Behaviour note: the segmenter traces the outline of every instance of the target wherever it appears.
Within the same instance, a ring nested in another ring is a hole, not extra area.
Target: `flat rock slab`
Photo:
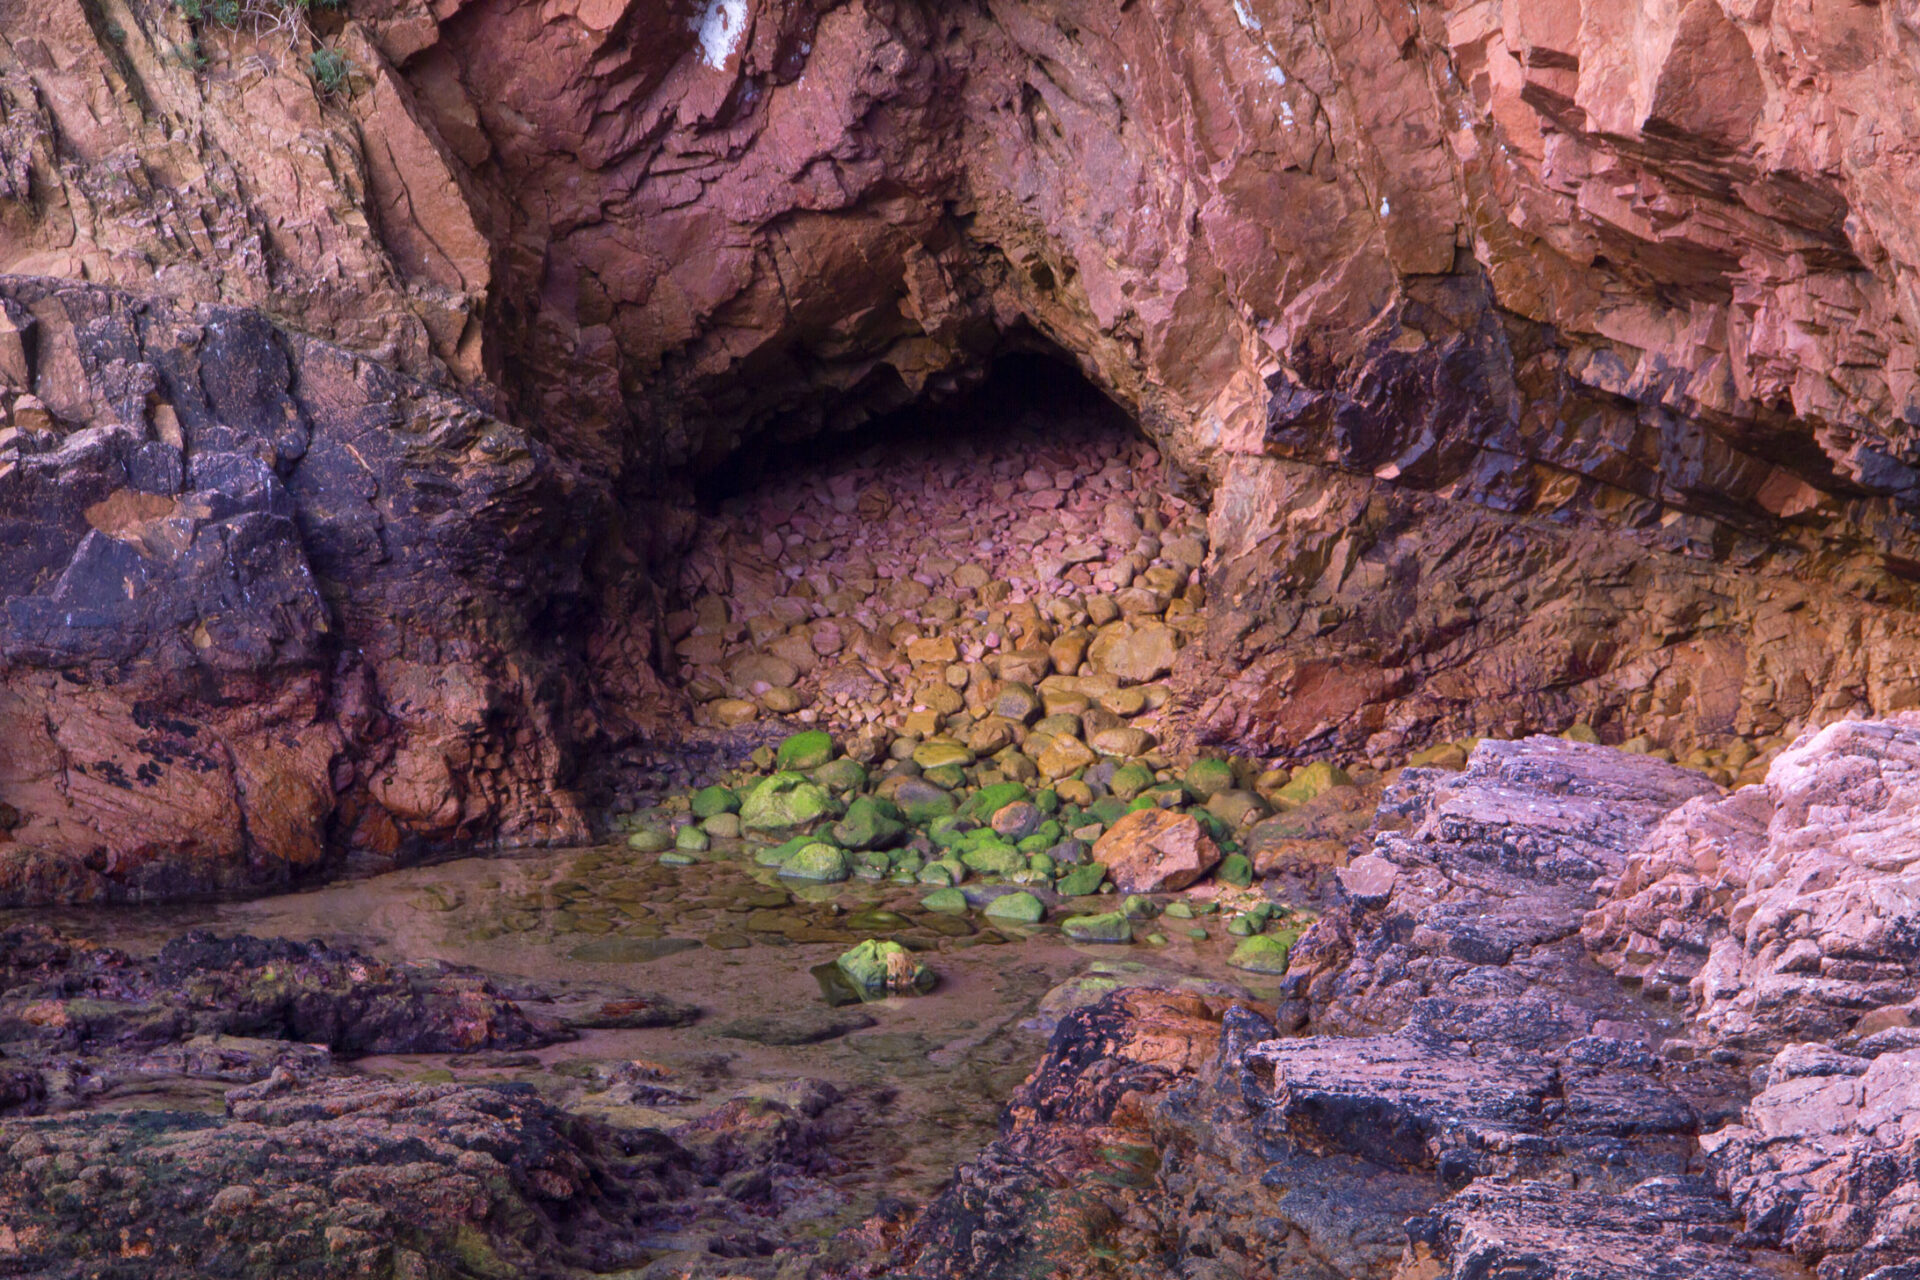
[[[1699,1181],[1676,1177],[1643,1184],[1624,1195],[1596,1194],[1541,1182],[1506,1185],[1478,1181],[1407,1226],[1414,1248],[1436,1263],[1411,1274],[1462,1280],[1508,1277],[1529,1280],[1780,1280],[1792,1268],[1776,1255],[1759,1257],[1728,1242],[1740,1228],[1738,1218]]]

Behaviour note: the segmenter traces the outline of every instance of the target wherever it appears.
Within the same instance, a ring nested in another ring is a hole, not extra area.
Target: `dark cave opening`
[[[1061,427],[1089,435],[1128,439],[1140,432],[1133,415],[1105,395],[1063,352],[1019,348],[990,360],[978,381],[955,392],[926,395],[905,407],[875,416],[849,427],[787,440],[777,422],[696,479],[696,495],[703,512],[799,472],[822,471],[874,462],[884,455],[911,452],[935,456],[958,450],[961,455],[983,443],[1015,433]]]
[[[1000,355],[971,388],[872,418],[850,429],[783,443],[775,422],[697,482],[693,527],[670,592],[660,672],[688,698],[694,724],[748,740],[810,724],[833,730],[841,742],[910,751],[915,743],[964,738],[969,752],[1029,772],[1040,766],[1014,749],[1039,714],[1042,685],[1055,704],[1083,706],[1073,742],[1092,734],[1109,755],[1136,755],[1160,739],[1153,713],[1169,701],[1174,653],[1203,628],[1206,503],[1190,479],[1171,465],[1133,417],[1055,352],[1025,348]],[[1010,720],[995,702],[1009,689],[1033,706]]]

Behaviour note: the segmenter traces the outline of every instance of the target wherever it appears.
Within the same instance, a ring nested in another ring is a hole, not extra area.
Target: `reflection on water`
[[[654,996],[697,1007],[702,1015],[688,1026],[587,1030],[574,1040],[537,1051],[456,1056],[414,1055],[361,1059],[356,1068],[397,1078],[526,1081],[563,1105],[617,1122],[673,1127],[743,1092],[777,1094],[802,1079],[820,1079],[868,1101],[869,1129],[850,1145],[861,1157],[836,1178],[845,1196],[829,1215],[834,1224],[866,1214],[883,1194],[922,1200],[992,1137],[1000,1108],[1040,1055],[1044,1033],[1061,1010],[1126,982],[1222,976],[1227,938],[1193,939],[1183,927],[1162,946],[1104,947],[1071,944],[1050,925],[1026,928],[922,909],[923,888],[868,882],[796,887],[732,849],[690,867],[661,866],[654,857],[616,848],[552,850],[470,858],[246,902],[0,914],[0,925],[29,918],[141,954],[192,928],[327,941],[402,962],[450,962],[484,969],[535,1015],[579,1019],[587,1010],[647,1006]],[[874,937],[895,939],[934,967],[940,983],[931,995],[830,1008],[814,972],[857,941]],[[157,1083],[148,1092],[111,1098],[111,1106],[219,1109],[215,1088]]]

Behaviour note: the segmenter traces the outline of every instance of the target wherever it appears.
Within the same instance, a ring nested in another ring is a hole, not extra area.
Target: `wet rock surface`
[[[889,1268],[920,1276],[1111,1275],[1473,1277],[1782,1276],[1861,1277],[1910,1264],[1912,1058],[1888,1014],[1862,1026],[1878,1055],[1802,1043],[1779,1050],[1757,1074],[1740,1036],[1717,1039],[1704,1009],[1621,982],[1584,945],[1580,928],[1596,901],[1714,807],[1756,803],[1750,790],[1729,799],[1695,774],[1602,748],[1535,739],[1479,746],[1464,771],[1408,770],[1387,793],[1370,851],[1342,872],[1355,888],[1298,942],[1278,1004],[1211,1004],[1162,992],[1118,992],[1062,1018],[1043,1063],[1007,1111],[1004,1135],[910,1226],[871,1228]],[[1774,770],[1782,794],[1810,795],[1806,778],[1824,766],[1858,794],[1885,795],[1859,764],[1864,752],[1898,778],[1905,724],[1863,723],[1808,736]],[[1802,804],[1787,821],[1834,810]]]
[[[553,1021],[535,1022],[477,971],[449,966],[396,967],[351,950],[199,931],[167,944],[148,962],[43,927],[0,931],[0,1050],[17,1081],[13,1112],[75,1109],[165,1081],[252,1084],[281,1071],[317,1076],[335,1073],[334,1059],[382,1053],[448,1053],[539,1047],[570,1034]]]
[[[1224,866],[1182,891],[1078,899],[1072,916],[1028,867],[932,891],[914,875],[811,882],[762,857],[848,825],[842,792],[794,834],[716,835],[698,852],[642,823],[634,847],[450,864],[258,903],[199,909],[226,929],[185,933],[156,916],[151,951],[101,947],[41,924],[2,935],[0,1217],[24,1274],[92,1276],[109,1248],[160,1275],[241,1275],[292,1264],[439,1274],[795,1276],[1260,1275],[1425,1280],[1487,1276],[1889,1279],[1910,1262],[1915,1062],[1902,1000],[1873,1003],[1825,1044],[1793,1039],[1803,1022],[1775,1019],[1772,1042],[1704,1000],[1630,981],[1608,942],[1612,908],[1646,901],[1635,877],[1702,873],[1701,850],[1771,840],[1779,858],[1848,856],[1861,875],[1900,884],[1898,809],[1910,723],[1836,725],[1781,754],[1769,785],[1728,795],[1697,769],[1561,738],[1479,743],[1462,766],[1401,769],[1379,795],[1375,823],[1324,878],[1320,913],[1285,904],[1289,875],[1239,887]],[[963,774],[934,825],[969,813],[997,841],[1056,811],[1035,792]],[[718,783],[653,816],[692,830],[735,813],[743,787]],[[847,757],[804,734],[766,756],[833,780]],[[1186,807],[1231,790],[1225,764],[1185,771]],[[1849,795],[1880,838],[1850,846],[1840,829]],[[872,986],[840,1006],[821,969],[845,971]],[[1834,987],[1809,986],[1806,1017],[1837,1018]],[[298,931],[335,933],[334,944],[261,940]],[[1812,894],[1853,883],[1831,874],[1795,882]]]

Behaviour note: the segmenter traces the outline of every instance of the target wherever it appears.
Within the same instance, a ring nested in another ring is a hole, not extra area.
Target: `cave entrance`
[[[1169,485],[1160,454],[1132,420],[1063,360],[1021,352],[997,359],[977,388],[944,401],[919,404],[842,433],[748,447],[702,483],[699,528],[678,584],[683,606],[669,618],[670,667],[689,691],[700,722],[723,728],[767,720],[819,724],[878,753],[908,754],[926,744],[952,744],[954,759],[996,758],[1011,776],[1053,772],[1080,756],[1139,756],[1153,748],[1174,653],[1198,627],[1204,512]]]

